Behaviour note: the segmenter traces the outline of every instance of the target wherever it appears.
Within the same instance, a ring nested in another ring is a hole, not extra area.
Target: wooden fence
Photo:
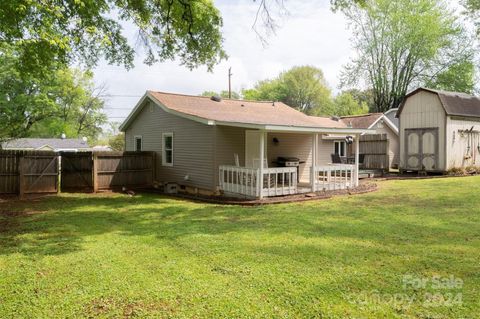
[[[147,187],[153,185],[154,175],[155,152],[104,152],[102,153],[94,153],[93,162],[93,185],[94,191],[109,189],[119,189],[124,186],[131,187]]]
[[[58,192],[58,182],[59,166],[58,157],[56,153],[45,151],[0,151],[0,194],[17,194],[21,195],[32,193],[54,193]]]
[[[155,168],[154,152],[104,152],[100,153],[94,152],[64,152],[58,153],[43,151],[8,151],[2,150],[0,154],[0,194],[17,194],[22,195],[32,193],[56,193],[60,190],[67,191],[95,192],[99,190],[120,189],[124,187],[131,188],[148,187],[153,184]]]
[[[364,158],[363,165],[360,167],[363,169],[375,169],[388,170],[390,166],[389,149],[389,143],[388,138],[386,134],[366,134],[360,136],[359,145],[359,153],[364,154]],[[354,144],[350,144],[348,150],[349,155],[354,155]]]

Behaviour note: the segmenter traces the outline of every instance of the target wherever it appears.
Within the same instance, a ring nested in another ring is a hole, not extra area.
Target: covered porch
[[[322,135],[330,132],[313,132],[253,130],[245,129],[245,140],[243,158],[239,158],[239,154],[231,154],[235,159],[235,165],[219,165],[219,188],[227,196],[262,199],[266,197],[292,195],[296,194],[354,188],[358,185],[359,142],[359,132],[344,132],[354,137],[353,141],[355,153],[355,160],[353,164],[332,164],[330,157],[333,152],[330,148],[332,144],[323,144]],[[287,163],[279,162],[278,158],[287,158],[293,160]]]

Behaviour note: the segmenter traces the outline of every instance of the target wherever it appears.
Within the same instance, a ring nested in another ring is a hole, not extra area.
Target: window
[[[345,157],[346,155],[346,142],[344,141],[334,141],[334,153],[340,155],[338,156]]]
[[[134,151],[142,151],[143,147],[142,136],[134,136]]]
[[[173,166],[173,133],[163,133],[162,136],[162,165],[167,166]]]

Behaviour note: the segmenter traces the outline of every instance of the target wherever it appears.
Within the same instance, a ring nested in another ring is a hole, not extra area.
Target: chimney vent
[[[212,95],[210,99],[213,101],[217,102],[221,102],[222,100],[222,98],[220,96],[216,95],[213,96]]]

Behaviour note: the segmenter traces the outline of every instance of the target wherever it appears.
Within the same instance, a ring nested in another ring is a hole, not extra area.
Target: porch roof
[[[215,101],[208,97],[177,94],[161,92],[147,91],[129,116],[119,129],[125,130],[133,120],[140,110],[144,100],[148,98],[165,111],[172,114],[209,125],[220,125],[241,127],[274,131],[297,132],[315,132],[356,134],[365,133],[366,129],[347,128],[343,122],[333,120],[329,118],[315,118],[307,115],[281,102],[268,102],[225,99]]]

